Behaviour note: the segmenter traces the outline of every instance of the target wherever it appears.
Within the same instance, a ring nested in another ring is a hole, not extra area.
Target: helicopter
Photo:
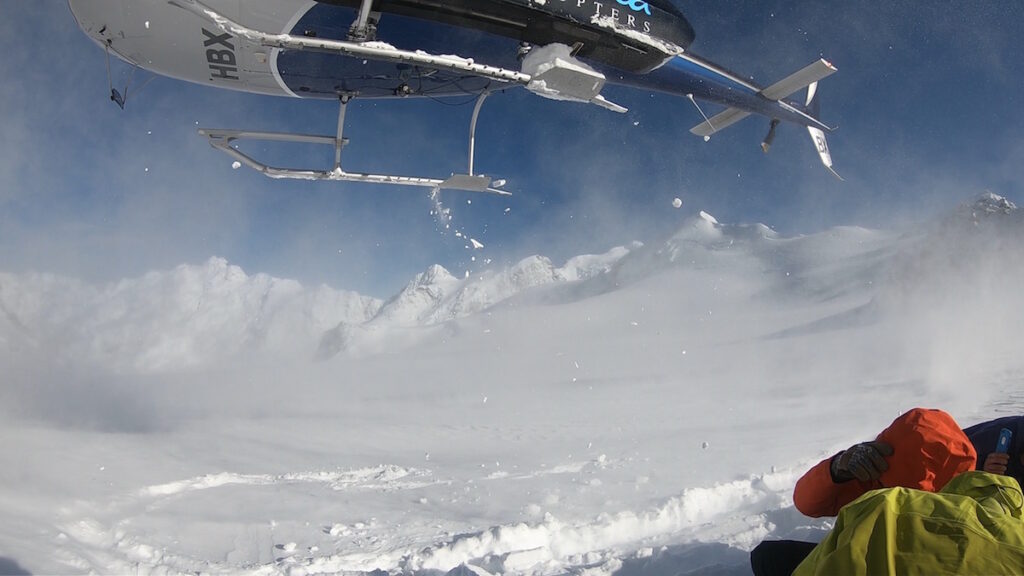
[[[475,172],[475,138],[480,109],[489,95],[519,86],[544,98],[589,104],[622,114],[628,110],[600,94],[607,83],[687,98],[703,118],[690,132],[707,140],[715,133],[752,114],[770,119],[769,132],[760,145],[767,153],[780,121],[806,127],[824,166],[836,176],[825,134],[833,129],[818,119],[817,83],[837,70],[822,58],[770,86],[759,86],[689,51],[696,34],[684,14],[668,0],[68,0],[79,27],[106,52],[109,76],[111,54],[133,66],[160,75],[230,90],[300,98],[337,100],[339,107],[337,127],[333,136],[250,130],[199,128],[211,146],[235,159],[234,166],[245,165],[272,178],[349,181],[505,194],[504,181]],[[353,99],[447,98],[456,96],[476,98],[469,126],[468,170],[445,178],[417,177],[343,170],[341,153],[349,141],[344,134],[346,109]],[[325,170],[272,166],[240,150],[237,143],[250,140],[312,144],[334,147],[334,166]],[[726,108],[709,118],[698,102],[718,104]],[[111,99],[123,108],[126,96],[111,85]],[[790,98],[806,87],[803,98]]]

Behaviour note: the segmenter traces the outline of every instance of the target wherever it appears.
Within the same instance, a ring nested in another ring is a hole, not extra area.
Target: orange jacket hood
[[[835,516],[843,506],[870,490],[889,487],[904,487],[936,492],[958,474],[974,469],[976,458],[974,447],[952,417],[942,410],[915,408],[897,418],[875,438],[893,445],[893,455],[886,458],[889,467],[876,482],[862,482],[855,480],[839,483],[833,482],[829,469],[832,458],[825,459],[806,473],[797,483],[794,492],[794,505],[805,515],[814,517]]]
[[[888,459],[889,469],[882,474],[880,481],[886,487],[904,487],[936,492],[940,490],[954,477],[963,472],[974,470],[977,456],[974,446],[951,416],[942,410],[915,408],[896,419],[891,425],[878,435],[877,440],[886,442],[893,446],[894,455]]]

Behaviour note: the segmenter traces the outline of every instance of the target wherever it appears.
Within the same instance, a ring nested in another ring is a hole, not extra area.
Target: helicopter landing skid
[[[470,127],[469,174],[453,174],[445,179],[353,172],[345,171],[341,165],[343,147],[349,143],[349,139],[344,137],[344,124],[347,105],[353,97],[352,93],[341,95],[336,136],[331,136],[240,130],[199,128],[199,134],[207,137],[211,146],[233,158],[239,163],[275,179],[313,180],[318,181],[345,181],[413,186],[436,189],[450,189],[506,195],[512,194],[493,185],[493,180],[486,175],[473,175],[473,162],[476,126],[479,110],[488,93],[484,92],[478,98]],[[236,147],[234,143],[246,140],[314,144],[333,146],[335,151],[334,164],[331,170],[322,170],[276,167],[257,160]],[[498,186],[502,185],[504,181],[497,181]]]

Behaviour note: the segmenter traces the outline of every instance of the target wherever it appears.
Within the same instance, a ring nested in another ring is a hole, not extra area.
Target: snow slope
[[[0,481],[0,570],[39,573],[215,573],[282,574],[400,572],[431,574],[747,574],[747,551],[763,538],[821,538],[829,523],[802,518],[791,506],[791,486],[808,465],[879,430],[903,410],[920,405],[947,409],[965,426],[998,415],[1024,412],[1024,364],[1017,349],[1024,312],[1015,294],[1024,274],[1021,212],[1000,197],[983,196],[937,220],[905,232],[839,228],[808,236],[782,237],[763,225],[723,224],[704,212],[691,216],[666,240],[573,259],[559,267],[540,255],[462,280],[432,266],[387,302],[242,271],[218,259],[101,287],[44,275],[0,275],[0,358],[3,364]]]

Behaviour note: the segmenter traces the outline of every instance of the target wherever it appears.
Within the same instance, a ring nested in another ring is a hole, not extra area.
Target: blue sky
[[[511,199],[446,192],[457,227],[486,245],[473,253],[460,238],[439,232],[424,191],[355,184],[270,181],[248,170],[231,170],[229,158],[215,152],[194,132],[198,125],[330,133],[336,120],[335,104],[240,94],[157,77],[121,111],[109,101],[104,55],[76,26],[64,0],[0,0],[4,16],[0,21],[0,116],[0,270],[53,272],[100,283],[221,256],[253,273],[260,272],[387,297],[429,264],[440,263],[456,273],[480,269],[485,258],[499,266],[539,252],[559,262],[577,253],[600,252],[633,239],[656,243],[699,209],[727,222],[762,222],[785,234],[811,233],[836,225],[890,227],[923,220],[987,189],[1020,202],[1022,195],[1024,108],[1019,51],[1024,4],[1013,2],[677,2],[696,30],[695,52],[766,85],[823,56],[840,70],[821,84],[823,120],[840,128],[829,137],[841,183],[821,168],[805,131],[784,125],[769,156],[759,150],[768,121],[751,117],[705,143],[687,132],[701,118],[687,100],[611,87],[604,94],[631,109],[625,116],[587,106],[547,101],[517,89],[490,99],[481,114],[476,169],[508,179]],[[349,112],[346,168],[441,176],[465,169],[466,130],[472,106],[445,106],[429,101],[355,102]],[[128,81],[127,68],[115,65],[115,85]],[[670,206],[675,196],[685,200],[681,210]]]

